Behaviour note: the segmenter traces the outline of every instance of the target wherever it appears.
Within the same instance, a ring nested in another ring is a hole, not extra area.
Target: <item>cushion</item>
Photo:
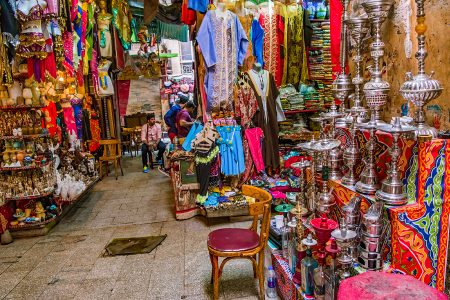
[[[249,229],[231,228],[225,228],[216,230],[210,233],[208,237],[208,246],[218,251],[227,252],[235,252],[248,250],[256,248],[259,244],[259,235],[253,231]]]

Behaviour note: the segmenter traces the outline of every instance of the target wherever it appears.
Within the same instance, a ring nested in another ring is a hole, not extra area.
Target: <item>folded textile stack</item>
[[[308,55],[308,63],[310,79],[316,82],[317,90],[319,96],[315,95],[311,95],[311,97],[304,96],[306,108],[313,106],[322,106],[329,103],[333,100],[331,88],[332,80],[331,52],[330,45],[330,24],[329,20],[325,20],[325,21],[312,24],[313,30],[312,40]]]
[[[305,107],[304,99],[302,95],[300,93],[296,93],[296,94],[288,96],[287,101],[289,102],[291,111],[292,110],[303,110]]]

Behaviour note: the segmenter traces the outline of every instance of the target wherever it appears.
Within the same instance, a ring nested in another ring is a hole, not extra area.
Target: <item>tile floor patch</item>
[[[119,176],[117,182],[113,176],[106,177],[96,185],[90,195],[63,219],[48,236],[15,240],[12,244],[0,246],[0,299],[128,299],[200,300],[212,298],[212,286],[210,282],[211,267],[206,245],[207,237],[211,230],[224,227],[248,227],[249,221],[237,219],[231,222],[227,219],[215,220],[208,224],[204,218],[198,217],[182,221],[175,221],[173,207],[173,192],[170,179],[156,171],[149,174],[141,173],[140,157],[131,159],[127,156],[124,160],[124,177]],[[258,282],[252,276],[252,267],[250,261],[236,262],[231,261],[225,267],[223,277],[220,284],[220,299],[256,299],[258,292]],[[167,239],[150,254],[116,257],[102,257],[102,249],[113,238],[155,235],[168,234]]]

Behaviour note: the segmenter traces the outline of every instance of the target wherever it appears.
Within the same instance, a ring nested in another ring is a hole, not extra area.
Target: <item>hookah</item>
[[[301,169],[300,183],[301,189],[300,193],[298,194],[297,201],[296,205],[290,212],[294,217],[289,226],[291,226],[295,232],[296,247],[297,253],[296,263],[295,270],[293,278],[294,283],[301,284],[301,263],[302,259],[306,256],[306,246],[301,242],[304,237],[304,229],[303,224],[302,217],[308,215],[308,210],[304,207],[305,193],[306,182],[305,175],[306,169],[311,163],[307,160],[301,160],[301,161],[292,165],[293,167]]]
[[[335,205],[336,201],[332,193],[329,189],[328,182],[329,176],[328,157],[327,150],[323,151],[324,162],[324,166],[322,169],[322,190],[319,196],[318,205],[317,209],[319,214],[323,214],[328,215],[331,213],[331,208]],[[330,147],[334,147],[333,149],[340,146],[340,140],[330,140]],[[324,149],[329,149],[328,147]]]
[[[324,271],[326,259],[326,255],[325,247],[327,242],[330,238],[331,232],[337,228],[338,224],[334,220],[326,218],[324,215],[320,218],[315,218],[310,221],[311,225],[313,228],[318,242],[317,259],[319,265],[317,269],[314,270],[315,294],[315,299],[325,299],[325,275]]]
[[[362,268],[370,270],[378,270],[382,268],[382,256],[381,252],[387,239],[385,238],[388,226],[388,225],[384,226],[383,213],[384,203],[379,201],[371,205],[367,213],[363,216],[361,224],[361,239],[358,248],[359,255],[358,258],[358,263]]]
[[[427,56],[427,52],[425,48],[425,33],[427,28],[425,24],[425,19],[424,0],[416,0],[417,12],[417,23],[415,30],[417,34],[418,44],[418,50],[415,56],[418,62],[418,74],[414,77],[410,71],[406,75],[406,82],[404,82],[400,89],[400,93],[407,101],[411,101],[417,108],[414,119],[415,124],[417,128],[415,132],[416,137],[420,135],[430,135],[434,138],[437,137],[437,130],[425,124],[426,119],[425,117],[424,106],[433,100],[439,97],[443,90],[442,86],[438,80],[432,79],[434,72],[429,75],[425,74],[425,60]]]
[[[370,46],[371,54],[374,63],[374,67],[368,67],[372,78],[364,86],[364,92],[367,104],[371,111],[371,115],[376,116],[370,120],[371,124],[385,123],[380,120],[380,110],[382,106],[386,104],[390,88],[390,84],[382,79],[382,73],[384,69],[381,66],[381,59],[384,55],[385,44],[381,39],[381,27],[388,15],[390,9],[393,4],[393,0],[366,0],[362,5],[368,16],[375,30],[374,39]]]
[[[335,230],[330,235],[335,239],[337,244],[340,249],[339,256],[337,260],[341,266],[340,279],[343,280],[347,278],[351,277],[350,269],[352,265],[353,261],[352,257],[349,253],[349,247],[353,244],[357,237],[357,233],[355,231],[348,229],[344,218],[341,218],[340,224],[340,228]]]
[[[333,195],[329,192],[328,187],[328,170],[327,153],[336,148],[342,143],[338,140],[332,139],[322,139],[322,140],[301,144],[303,149],[312,151],[314,155],[313,158],[313,163],[311,168],[314,182],[315,183],[315,172],[314,163],[317,159],[317,153],[322,153],[322,155],[325,159],[322,169],[323,185],[323,189],[320,195],[317,208],[320,213],[329,213],[330,207],[335,204],[335,200]],[[314,184],[314,191],[316,186]],[[315,204],[318,202],[314,202]],[[316,198],[316,196],[313,197]],[[314,210],[311,211],[314,212]]]
[[[330,239],[332,231],[334,231],[338,226],[337,222],[324,216],[310,220],[311,227],[312,226],[316,236],[317,240],[318,247],[317,254],[317,260],[325,262],[326,253],[325,248],[327,241]]]
[[[358,17],[354,17],[350,18],[346,18],[345,22],[349,29],[350,36],[354,42],[354,56],[352,57],[355,67],[355,75],[352,80],[355,90],[353,97],[353,105],[351,109],[352,112],[356,112],[358,115],[357,122],[362,123],[366,121],[366,115],[367,111],[362,105],[362,103],[364,96],[362,88],[363,88],[364,80],[361,73],[361,63],[363,59],[361,53],[363,46],[363,40],[367,35],[370,29],[370,24],[368,18]]]
[[[350,146],[346,148],[343,154],[344,163],[345,163],[348,169],[347,173],[346,173],[342,179],[342,184],[351,186],[355,185],[358,180],[356,177],[355,170],[356,166],[360,163],[360,156],[358,146],[356,140],[356,124],[358,116],[360,111],[351,109],[351,113],[352,121],[351,119],[350,131],[351,141]]]
[[[380,187],[376,171],[376,166],[374,152],[377,144],[377,140],[375,134],[377,127],[377,123],[375,114],[371,114],[371,121],[367,123],[358,124],[359,128],[368,130],[370,135],[367,143],[366,144],[366,156],[364,159],[364,168],[360,176],[360,180],[356,183],[355,187],[356,191],[363,194],[374,195],[379,188]]]
[[[350,199],[348,204],[342,207],[343,217],[348,229],[357,232],[357,237],[354,242],[349,248],[349,252],[352,257],[354,261],[357,261],[357,244],[359,241],[360,226],[361,218],[361,211],[360,211],[362,199],[360,196],[355,196]]]
[[[341,70],[332,84],[332,91],[334,97],[340,100],[340,111],[341,115],[336,118],[342,118],[345,114],[345,102],[354,91],[354,86],[350,77],[346,72],[347,56],[347,26],[345,21],[347,18],[347,9],[349,1],[347,0],[342,1],[343,11],[341,19],[340,59],[340,68]],[[338,127],[346,127],[345,118],[343,119],[338,119]],[[335,106],[335,102],[333,100],[333,105],[330,111],[333,111],[333,106]]]
[[[328,154],[328,158],[330,166],[329,175],[329,179],[333,180],[337,180],[341,179],[342,175],[341,169],[343,152],[339,147],[334,147]],[[321,116],[324,119],[331,119],[331,124],[330,133],[329,135],[331,139],[335,139],[336,119],[344,116],[344,113],[338,112],[334,101],[330,111],[326,113],[322,113]]]
[[[388,205],[403,205],[407,203],[407,197],[402,180],[399,173],[398,166],[398,161],[401,154],[401,149],[399,145],[399,137],[403,134],[410,132],[414,132],[416,128],[412,126],[405,125],[401,125],[399,117],[393,117],[393,125],[389,124],[381,125],[377,126],[378,130],[392,134],[393,138],[393,144],[390,150],[391,160],[387,178],[382,181],[381,189],[377,191],[375,195],[377,200],[384,201]]]

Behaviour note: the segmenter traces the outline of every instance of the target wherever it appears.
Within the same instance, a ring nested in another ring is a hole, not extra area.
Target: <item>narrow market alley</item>
[[[248,226],[249,222],[224,219],[207,225],[203,218],[198,217],[183,221],[175,221],[173,209],[173,190],[169,179],[155,169],[146,174],[142,173],[140,157],[124,159],[124,176],[116,180],[111,174],[96,185],[86,199],[78,204],[47,236],[32,238],[16,239],[13,243],[0,247],[0,299],[179,299],[210,299],[212,294],[210,282],[211,266],[206,244],[207,236],[210,231],[221,227]],[[257,299],[258,291],[258,281],[254,279],[250,262],[237,260],[227,264],[221,282],[220,299]],[[164,242],[149,254],[109,257],[104,256],[104,247],[113,238],[146,236],[168,234]]]

